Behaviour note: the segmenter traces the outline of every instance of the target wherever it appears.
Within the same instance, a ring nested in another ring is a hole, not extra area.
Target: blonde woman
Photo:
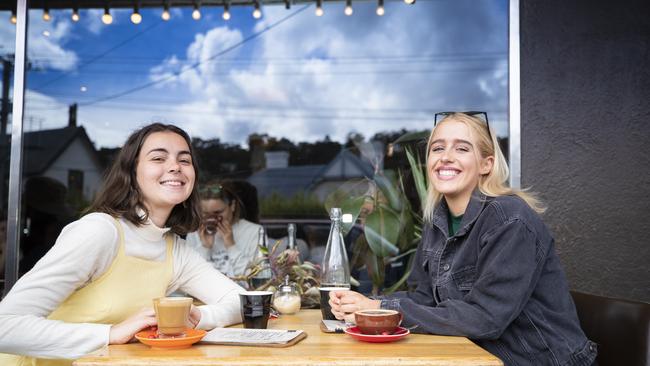
[[[494,135],[490,133],[487,117],[478,118],[478,112],[457,113],[449,112],[434,127],[429,138],[427,158],[428,196],[424,209],[425,226],[421,243],[418,248],[409,283],[414,290],[376,299],[370,299],[352,291],[330,292],[332,311],[338,318],[353,321],[355,310],[380,308],[400,310],[404,317],[403,324],[423,333],[466,336],[502,360],[505,365],[592,365],[596,360],[596,345],[587,339],[580,327],[564,273],[554,249],[554,240],[538,214],[544,211],[539,202],[530,194],[507,187],[508,167]]]

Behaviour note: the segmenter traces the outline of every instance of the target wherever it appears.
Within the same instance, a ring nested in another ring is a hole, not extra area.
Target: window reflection
[[[103,9],[74,11],[78,20],[71,19],[72,10],[49,9],[50,22],[41,21],[42,10],[30,10],[28,64],[25,117],[24,182],[47,182],[57,193],[43,193],[41,198],[23,192],[23,271],[28,269],[68,221],[79,216],[99,188],[104,169],[109,165],[127,134],[140,125],[153,121],[177,124],[192,135],[201,168],[201,184],[231,179],[250,184],[257,193],[241,193],[273,239],[285,236],[288,222],[298,223],[297,237],[306,243],[315,262],[326,241],[329,222],[325,205],[328,196],[346,183],[372,178],[376,173],[402,175],[405,188],[414,186],[403,147],[390,145],[408,132],[427,131],[432,127],[434,111],[485,109],[501,143],[507,147],[507,0],[483,1],[420,1],[409,7],[401,2],[385,2],[383,16],[376,16],[376,2],[355,3],[353,15],[345,16],[342,3],[323,2],[323,16],[314,16],[314,5],[292,7],[266,6],[259,21],[251,17],[249,8],[231,7],[228,21],[206,6],[199,21],[192,19],[192,9],[169,8],[167,21],[160,18],[163,9],[140,9],[141,23],[136,25],[129,20],[132,9],[110,9],[112,24],[102,24]],[[36,237],[34,211],[42,200],[55,198],[59,205],[41,245],[37,255],[28,251],[30,237]],[[0,57],[9,58],[14,46],[14,25],[0,20]],[[8,172],[8,137],[2,152],[5,182]],[[418,201],[415,189],[406,189],[406,195],[417,210]],[[6,218],[6,184],[2,193],[2,219]],[[421,144],[413,143],[412,148],[422,156]]]

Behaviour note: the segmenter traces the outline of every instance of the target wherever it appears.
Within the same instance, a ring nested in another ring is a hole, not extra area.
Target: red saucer
[[[402,327],[398,327],[396,331],[392,334],[384,335],[370,335],[361,333],[357,326],[345,328],[344,332],[349,335],[358,340],[367,342],[376,343],[390,342],[398,340],[407,336],[411,332],[407,329]]]
[[[191,329],[189,328],[185,330],[186,335],[182,337],[172,338],[158,338],[155,330],[151,329],[145,330],[137,333],[135,336],[139,341],[154,348],[161,349],[178,349],[187,348],[199,341],[205,336],[206,332],[205,330]]]

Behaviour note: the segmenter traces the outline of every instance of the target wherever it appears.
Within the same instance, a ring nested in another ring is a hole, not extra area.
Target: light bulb
[[[227,21],[228,20],[231,18],[231,15],[229,11],[228,10],[224,10],[223,14],[222,15],[223,20]]]
[[[405,3],[410,5],[414,4],[416,0],[404,0]]]
[[[142,17],[140,13],[136,11],[135,11],[131,14],[130,19],[133,24],[140,24],[142,20]]]
[[[79,15],[78,10],[74,9],[72,14],[71,17],[72,21],[77,22],[80,20],[80,16]]]
[[[322,8],[322,7],[318,6],[320,7],[317,7],[315,11],[315,15],[320,17],[321,16],[325,13],[324,12]]]
[[[382,6],[378,6],[376,10],[376,14],[379,16],[383,16],[385,13],[384,7]]]
[[[107,8],[101,18],[102,22],[107,25],[111,24],[113,21],[113,19],[108,9]]]
[[[199,20],[201,17],[201,13],[197,6],[195,8],[192,13],[192,18],[195,20]]]
[[[256,8],[253,12],[252,14],[255,19],[257,19],[261,18],[261,14],[262,16],[260,9],[258,9]]]
[[[42,14],[42,19],[45,21],[50,21],[51,19],[51,15],[50,17],[49,11],[48,9],[44,9],[43,16]]]
[[[168,9],[164,9],[161,15],[162,20],[167,21],[171,19],[170,13]]]
[[[353,10],[351,6],[352,5],[347,5],[344,10],[345,15],[349,16],[353,14]]]
[[[10,21],[11,23],[15,25],[17,22],[17,18],[15,14],[11,14]]]

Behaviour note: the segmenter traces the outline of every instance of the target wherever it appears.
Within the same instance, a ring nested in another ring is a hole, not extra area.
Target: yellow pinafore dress
[[[85,323],[118,324],[144,307],[153,307],[152,299],[165,296],[167,288],[172,279],[173,271],[172,253],[173,235],[170,231],[166,236],[166,260],[161,262],[147,260],[125,255],[124,232],[119,221],[115,220],[119,235],[119,248],[116,257],[104,274],[84,287],[71,294],[60,306],[51,313],[48,319],[65,321],[71,323]],[[38,359],[30,357],[5,354],[0,354],[0,365],[5,366],[70,366],[74,360],[50,359]]]

